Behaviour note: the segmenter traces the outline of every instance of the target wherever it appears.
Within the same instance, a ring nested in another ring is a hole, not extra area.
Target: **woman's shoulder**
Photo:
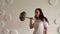
[[[44,22],[48,22],[48,20],[45,16],[43,19]]]
[[[44,20],[43,23],[45,27],[48,27],[49,22],[48,24],[48,22]]]

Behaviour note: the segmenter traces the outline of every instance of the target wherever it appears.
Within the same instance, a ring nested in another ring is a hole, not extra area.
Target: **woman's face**
[[[35,16],[39,18],[40,12],[41,11],[37,10],[35,12]]]

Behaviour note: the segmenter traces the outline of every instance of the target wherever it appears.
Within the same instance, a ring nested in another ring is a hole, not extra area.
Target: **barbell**
[[[19,18],[22,22],[23,21],[27,18],[28,19],[37,20],[35,18],[31,17],[26,17],[26,12],[24,11],[20,13]]]

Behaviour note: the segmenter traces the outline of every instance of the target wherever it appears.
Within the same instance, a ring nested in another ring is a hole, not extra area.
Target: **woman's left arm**
[[[48,27],[44,27],[45,31],[45,34],[48,34]]]
[[[48,22],[44,22],[44,26],[45,34],[48,34]]]

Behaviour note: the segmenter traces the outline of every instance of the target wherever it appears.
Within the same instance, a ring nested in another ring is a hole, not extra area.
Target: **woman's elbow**
[[[32,27],[34,26],[30,26],[30,29],[34,28]]]

